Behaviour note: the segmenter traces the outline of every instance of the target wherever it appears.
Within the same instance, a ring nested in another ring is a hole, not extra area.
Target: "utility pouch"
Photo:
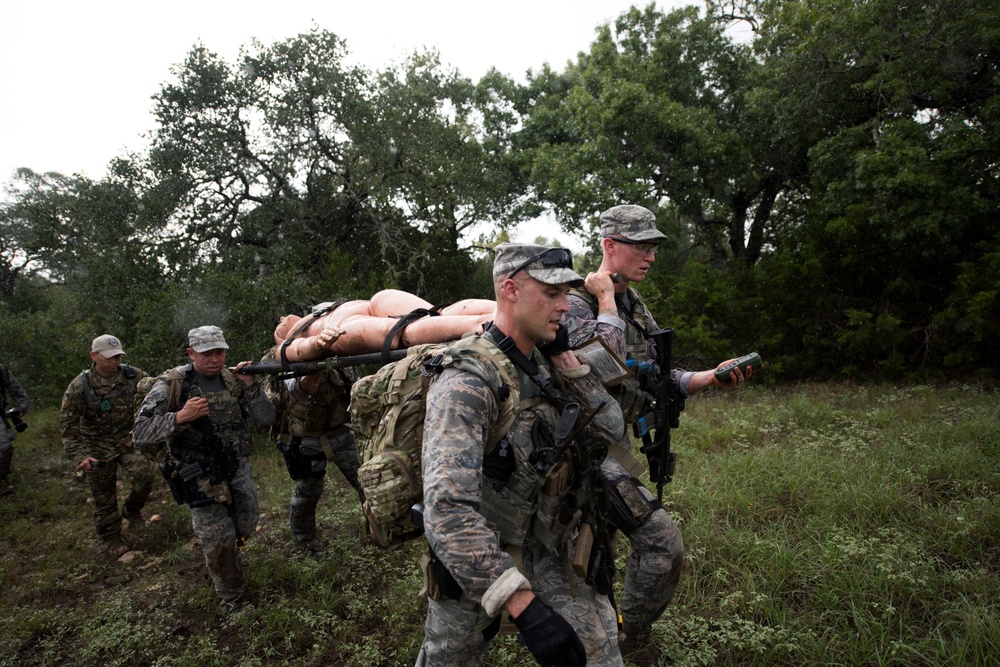
[[[300,481],[313,478],[312,461],[314,457],[310,457],[301,453],[299,438],[293,438],[290,444],[286,445],[280,441],[276,444],[283,456],[287,470],[292,480],[296,481]]]
[[[658,501],[647,499],[636,486],[632,478],[626,476],[622,476],[612,480],[608,480],[607,489],[607,511],[609,521],[625,535],[630,536],[632,532],[642,525],[652,512],[662,506]]]
[[[554,551],[564,544],[569,537],[571,530],[579,523],[583,512],[577,507],[576,497],[567,494],[571,478],[571,468],[568,462],[562,461],[547,475],[545,484],[537,499],[535,519],[532,524],[532,535],[545,547]]]
[[[421,558],[421,568],[424,584],[419,594],[426,595],[429,599],[437,601],[441,599],[459,600],[462,595],[462,591],[456,580],[433,553],[428,550]]]
[[[547,478],[538,474],[530,463],[524,461],[515,469],[506,486],[498,488],[489,482],[482,486],[483,501],[481,505],[481,511],[488,524],[499,533],[502,542],[519,546],[523,545],[531,525],[534,502]]]
[[[170,490],[176,504],[181,505],[186,503],[184,481],[178,473],[178,466],[171,461],[167,461],[158,463],[160,471]]]

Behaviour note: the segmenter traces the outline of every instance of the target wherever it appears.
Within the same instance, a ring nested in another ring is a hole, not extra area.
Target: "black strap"
[[[646,331],[634,318],[634,310],[637,304],[630,300],[626,301],[627,292],[623,294],[616,294],[615,299],[620,314],[633,326],[639,331],[643,338],[648,340],[650,337]]]
[[[576,398],[568,392],[556,388],[533,361],[517,348],[515,341],[491,322],[485,328],[495,341],[498,348],[541,389],[542,393],[559,407],[562,408],[570,404],[578,404]]]
[[[347,298],[340,298],[320,309],[313,310],[309,315],[301,320],[291,334],[287,336],[280,346],[279,355],[283,370],[288,371],[289,369],[286,349],[288,345],[311,325],[315,321],[326,314],[333,311],[340,306],[347,302]]]
[[[443,306],[434,306],[430,308],[417,308],[404,315],[398,316],[397,321],[390,330],[384,340],[381,352],[382,354],[382,364],[385,365],[391,362],[389,354],[392,348],[392,343],[396,335],[403,331],[408,325],[417,320],[427,316],[436,316],[440,315],[440,311]]]

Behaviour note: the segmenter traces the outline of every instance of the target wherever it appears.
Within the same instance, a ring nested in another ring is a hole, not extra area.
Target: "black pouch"
[[[185,489],[185,485],[184,481],[177,472],[179,467],[171,461],[158,463],[161,474],[165,480],[177,505],[186,504]]]

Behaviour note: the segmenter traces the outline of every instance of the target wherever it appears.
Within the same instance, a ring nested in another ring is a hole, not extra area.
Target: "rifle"
[[[679,415],[684,408],[685,399],[681,393],[672,373],[672,346],[674,331],[670,329],[657,329],[647,335],[654,341],[656,348],[656,362],[660,371],[659,377],[654,380],[652,373],[641,373],[640,378],[640,387],[651,395],[648,412],[638,419],[633,426],[634,435],[641,438],[643,443],[639,451],[646,455],[650,480],[657,484],[657,499],[662,502],[663,486],[671,481],[676,465],[676,453],[671,450],[671,429],[679,427]]]
[[[240,370],[240,374],[274,374],[283,379],[293,377],[308,375],[327,369],[331,369],[375,363],[384,364],[406,357],[407,347],[390,351],[385,354],[381,352],[346,356],[335,356],[317,360],[290,362],[283,362],[277,359],[273,360],[254,362],[245,366]],[[235,366],[229,369],[235,372]]]

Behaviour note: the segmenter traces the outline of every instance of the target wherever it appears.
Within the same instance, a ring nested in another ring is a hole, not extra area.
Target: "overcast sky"
[[[285,0],[229,2],[221,0],[125,1],[6,0],[0,10],[0,185],[10,181],[15,169],[26,166],[37,172],[81,173],[95,180],[105,176],[107,162],[128,150],[143,150],[146,144],[142,135],[153,128],[151,96],[170,78],[170,66],[181,62],[197,40],[231,62],[253,37],[268,45],[310,30],[314,23],[344,39],[354,60],[376,71],[402,59],[416,49],[437,48],[443,63],[457,68],[462,74],[477,81],[491,66],[522,81],[524,72],[548,63],[558,70],[592,43],[597,26],[610,22],[634,4],[644,8],[650,2],[622,0],[510,0],[485,3],[472,0],[393,0],[387,1]],[[661,0],[655,3],[660,10],[701,2],[697,0]]]

